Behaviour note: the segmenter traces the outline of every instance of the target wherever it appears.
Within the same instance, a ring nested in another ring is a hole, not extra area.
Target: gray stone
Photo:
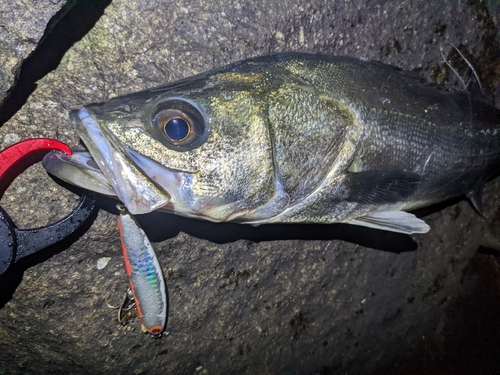
[[[15,83],[23,62],[39,44],[45,31],[50,31],[50,28],[57,22],[53,18],[67,2],[66,0],[23,0],[25,1],[3,2],[0,5],[0,105],[1,105],[7,93]],[[57,17],[62,17],[65,15],[60,13]],[[47,28],[50,20],[52,21],[48,30]],[[65,11],[69,10],[70,7],[66,6]],[[75,1],[69,1],[70,4]]]
[[[70,247],[39,264],[0,279],[0,297],[7,302],[0,310],[0,369],[7,373],[257,373],[305,374],[310,373],[386,373],[394,363],[401,363],[421,346],[423,336],[433,329],[460,288],[462,273],[480,244],[488,221],[478,216],[466,201],[460,201],[425,216],[433,231],[413,238],[342,225],[331,226],[311,240],[294,239],[300,227],[276,227],[245,229],[244,236],[234,232],[238,226],[209,224],[157,214],[139,218],[154,244],[166,276],[170,297],[169,335],[157,341],[141,333],[136,319],[119,325],[116,312],[106,304],[118,304],[127,286],[116,226],[116,215],[102,210],[91,229]],[[24,107],[0,129],[0,149],[27,137],[52,136],[77,147],[78,141],[67,117],[69,109],[183,78],[248,57],[287,50],[365,57],[417,71],[429,79],[461,89],[441,58],[440,47],[452,62],[460,61],[446,41],[460,47],[473,62],[487,87],[498,85],[499,77],[491,72],[498,63],[490,52],[498,48],[498,14],[493,3],[473,5],[452,1],[375,2],[366,0],[344,2],[300,1],[140,1],[114,0],[94,28],[66,54],[58,69],[44,77]],[[0,202],[21,227],[33,227],[56,220],[71,210],[79,198],[52,181],[38,165],[16,180]],[[487,217],[493,217],[498,207],[500,189],[497,182],[486,187]],[[221,245],[203,238],[202,229],[227,237]],[[106,267],[98,269],[98,260],[111,257]],[[104,207],[113,207],[109,202],[102,200]]]

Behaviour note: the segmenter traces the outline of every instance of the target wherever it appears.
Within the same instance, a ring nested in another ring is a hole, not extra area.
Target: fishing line
[[[440,45],[440,53],[442,58],[444,62],[457,77],[460,81],[464,87],[465,92],[467,96],[469,104],[471,117],[471,123],[473,122],[473,118],[472,99],[470,94],[468,90],[468,86],[470,82],[465,83],[465,82],[458,72],[451,64],[444,55],[442,45]],[[484,97],[485,94],[481,82],[480,78],[472,64],[456,46],[450,42],[446,41],[446,43],[453,47],[455,50],[467,64],[475,77],[478,84],[481,92]]]

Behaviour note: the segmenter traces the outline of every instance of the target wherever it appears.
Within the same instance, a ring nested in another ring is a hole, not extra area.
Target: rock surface
[[[136,319],[120,326],[116,313],[105,305],[118,303],[127,286],[112,203],[103,199],[101,212],[89,231],[64,251],[53,250],[44,262],[26,265],[0,280],[0,373],[203,373],[282,373],[293,374],[396,373],[422,345],[422,337],[434,331],[450,302],[458,295],[466,267],[480,245],[488,221],[479,217],[465,201],[453,203],[424,217],[433,229],[429,234],[413,238],[348,226],[241,228],[237,225],[217,225],[157,214],[139,218],[154,244],[166,275],[170,296],[169,335],[157,341],[141,333]],[[498,86],[498,10],[494,3],[441,1],[434,4],[425,0],[394,3],[356,0],[348,2],[298,1],[207,1],[113,0],[93,29],[67,52],[57,70],[43,78],[25,106],[0,129],[0,149],[24,138],[48,136],[76,146],[79,142],[67,118],[70,108],[170,82],[248,57],[289,50],[372,58],[410,70],[418,70],[426,78],[460,88],[441,58],[440,47],[451,62],[460,61],[446,42],[454,43],[471,59],[488,88]],[[55,220],[71,210],[79,198],[52,181],[38,165],[16,180],[0,203],[21,227],[35,227]],[[499,206],[499,182],[489,184],[485,198],[488,203],[487,217],[494,217]],[[101,258],[112,258],[103,269],[96,268]]]
[[[22,63],[32,52],[36,48],[45,32],[50,30],[57,21],[54,17],[65,5],[64,11],[58,14],[58,17],[64,17],[64,12],[68,10],[74,1],[59,0],[55,1],[51,0],[36,1],[24,0],[25,1],[5,2],[0,5],[0,105],[1,105],[7,93],[15,83],[16,78],[20,71]]]

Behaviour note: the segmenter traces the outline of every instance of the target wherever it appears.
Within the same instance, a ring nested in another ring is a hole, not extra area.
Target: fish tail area
[[[487,126],[491,130],[486,132],[491,138],[491,146],[487,153],[487,161],[488,165],[487,172],[487,178],[486,182],[500,175],[500,109],[480,102],[474,102],[473,107],[473,113],[476,119]],[[482,192],[482,187],[477,191]]]
[[[483,139],[484,146],[481,147],[480,152],[483,165],[481,171],[478,175],[477,183],[473,186],[472,190],[467,193],[467,197],[469,201],[478,214],[485,218],[482,194],[485,184],[496,177],[500,176],[500,109],[485,103],[478,101],[474,101],[470,103],[472,120],[477,131],[483,135]]]

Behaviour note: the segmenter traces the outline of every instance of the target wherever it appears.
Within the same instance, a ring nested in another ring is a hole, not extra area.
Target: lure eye
[[[191,150],[199,146],[206,138],[207,128],[206,130],[204,119],[200,112],[194,105],[182,100],[170,100],[161,104],[156,111],[152,120],[155,130],[163,144],[172,149],[179,151],[186,151]]]

